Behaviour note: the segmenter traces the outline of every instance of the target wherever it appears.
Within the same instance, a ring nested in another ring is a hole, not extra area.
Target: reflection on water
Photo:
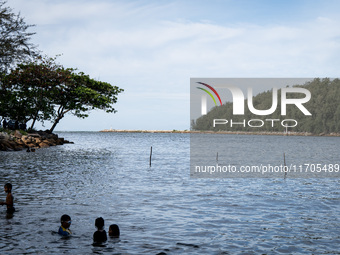
[[[340,202],[339,179],[191,179],[189,168],[189,134],[129,134],[113,133],[67,132],[59,135],[76,143],[38,150],[34,153],[18,152],[0,152],[0,183],[12,182],[16,211],[13,218],[7,218],[3,206],[0,221],[3,230],[0,236],[0,254],[59,254],[63,253],[76,254],[260,254],[337,254],[340,249],[339,240],[340,235],[339,220]],[[105,245],[98,247],[92,245],[92,236],[96,229],[94,223],[97,217],[104,217],[107,231],[110,224],[118,224],[121,232],[120,239],[109,239]],[[57,233],[61,214],[69,214],[72,218],[71,230],[75,233],[69,238],[61,238]],[[246,136],[229,136],[249,148],[254,143],[248,142]],[[150,146],[153,148],[152,167],[149,167]],[[245,150],[242,146],[234,147],[241,155]],[[314,141],[307,136],[303,142]],[[3,192],[0,199],[4,199],[6,194]],[[264,143],[268,138],[262,137]]]

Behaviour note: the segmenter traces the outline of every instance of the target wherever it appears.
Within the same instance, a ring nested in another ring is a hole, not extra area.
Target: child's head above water
[[[5,193],[6,192],[11,192],[12,188],[12,184],[10,183],[6,183],[4,186]]]
[[[98,217],[95,221],[95,225],[98,229],[99,230],[103,229],[104,225],[104,220],[101,216],[99,219]]]
[[[71,217],[69,215],[65,214],[63,216],[62,214],[60,221],[61,219],[61,226],[59,227],[58,234],[64,236],[68,236],[72,234],[71,230],[69,228],[71,224]]]
[[[71,223],[71,217],[69,215],[65,214],[61,216],[61,225],[66,229],[70,227]]]
[[[117,238],[120,236],[120,231],[118,225],[114,224],[110,225],[108,233],[109,233],[109,236]]]

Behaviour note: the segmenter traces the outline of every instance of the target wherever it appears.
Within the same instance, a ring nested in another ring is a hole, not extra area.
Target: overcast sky
[[[51,57],[61,53],[58,62],[66,67],[77,68],[96,79],[116,85],[124,89],[124,93],[119,95],[116,114],[107,114],[102,111],[92,111],[88,119],[79,119],[71,115],[61,120],[56,129],[60,131],[98,131],[104,129],[184,130],[190,128],[190,77],[339,77],[340,57],[340,1],[311,0],[259,0],[159,1],[67,0],[10,0],[6,3],[16,12],[20,12],[27,24],[35,24],[31,31],[36,33],[33,37],[33,41],[43,53]],[[45,128],[49,128],[50,124],[46,123]]]

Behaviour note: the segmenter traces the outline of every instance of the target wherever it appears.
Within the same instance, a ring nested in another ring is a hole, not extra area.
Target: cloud
[[[155,1],[73,1],[12,0],[15,10],[20,10],[29,24],[37,24],[34,40],[42,51],[51,56],[64,53],[58,60],[67,67],[75,67],[91,76],[125,88],[124,96],[119,97],[119,111],[129,115],[132,120],[135,116],[134,107],[140,116],[145,108],[146,116],[138,124],[131,122],[131,127],[145,126],[149,127],[154,118],[149,119],[150,107],[150,97],[154,106],[154,116],[161,120],[162,125],[155,124],[154,128],[163,127],[168,123],[169,128],[183,129],[189,126],[176,126],[176,123],[189,123],[189,77],[333,77],[337,76],[340,56],[340,21],[326,10],[308,19],[296,19],[295,23],[287,22],[260,23],[234,20],[234,22],[222,21],[211,16],[200,19],[194,18],[191,9],[195,2],[185,5],[180,2],[167,3]],[[123,116],[117,114],[115,124],[119,126],[124,121],[124,126],[129,126]],[[172,108],[171,118],[162,113]],[[198,6],[194,6],[198,12],[205,13]],[[176,120],[176,115],[187,119]],[[91,124],[84,125],[91,129]],[[216,9],[217,16],[221,11]],[[138,102],[134,99],[139,96]]]
[[[116,73],[124,75],[153,75],[157,73],[165,74],[171,69],[185,72],[189,75],[200,72],[206,75],[230,75],[235,72],[239,75],[278,75],[282,72],[297,75],[294,61],[308,65],[308,70],[319,69],[321,59],[324,63],[332,54],[337,54],[339,33],[337,28],[340,23],[319,15],[313,20],[304,21],[297,24],[282,25],[272,24],[262,25],[242,23],[237,25],[231,24],[216,24],[211,21],[166,20],[162,19],[160,13],[164,13],[169,6],[150,2],[152,4],[141,4],[137,2],[85,1],[49,2],[36,0],[29,4],[23,1],[23,8],[30,8],[32,22],[37,24],[37,31],[36,40],[44,51],[49,54],[64,53],[63,60],[87,71],[95,70],[94,75],[103,76],[102,69],[109,73]]]

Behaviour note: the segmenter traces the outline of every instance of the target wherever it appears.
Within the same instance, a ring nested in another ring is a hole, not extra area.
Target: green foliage
[[[28,133],[27,132],[23,130],[19,130],[19,132],[23,135],[27,135]]]
[[[37,55],[35,46],[30,42],[31,36],[35,34],[27,31],[33,25],[27,25],[24,20],[19,14],[15,14],[10,7],[5,6],[6,1],[0,1],[0,96],[0,116],[7,116],[8,111],[19,112],[19,109],[14,109],[15,93],[10,93],[10,91],[3,86],[6,81],[6,75],[16,64],[29,59]],[[18,116],[18,113],[14,114]]]
[[[27,31],[33,25],[27,25],[22,17],[18,14],[13,13],[11,8],[5,6],[6,2],[1,0],[0,5],[0,74],[8,73],[6,72],[17,63],[27,59],[28,58],[35,55],[35,46],[30,43],[31,36],[35,34]]]
[[[0,132],[5,132],[3,133],[11,134],[12,130],[8,129],[4,129],[2,126],[0,129]]]
[[[58,85],[63,83],[67,76],[62,67],[54,63],[54,59],[48,58],[45,59],[39,58],[31,62],[19,64],[17,68],[7,75],[4,83],[8,98],[6,101],[7,109],[6,116],[10,117],[19,121],[20,122],[26,122],[33,119],[32,128],[35,122],[36,121],[50,120],[54,113],[53,97],[56,93],[56,89]]]
[[[95,109],[105,110],[108,113],[117,112],[113,106],[117,101],[117,95],[124,90],[105,82],[103,82],[92,79],[87,75],[81,72],[76,74],[72,71],[66,80],[54,96],[54,101],[55,105],[58,109],[55,111],[54,118],[54,123],[50,130],[52,132],[56,125],[64,115],[68,112],[80,118],[88,117],[88,112]]]
[[[33,128],[36,121],[44,121],[48,120],[54,122],[50,130],[52,132],[61,119],[69,112],[74,115],[81,118],[88,117],[89,110],[98,109],[108,112],[115,112],[113,104],[117,102],[117,95],[124,90],[105,82],[97,81],[82,73],[76,73],[74,69],[70,68],[65,68],[55,62],[55,58],[40,57],[32,61],[21,64],[9,74],[5,76],[3,90],[5,99],[2,104],[4,111],[2,115],[25,123],[30,120],[33,120],[31,128]]]
[[[236,131],[257,131],[280,132],[284,132],[286,129],[279,124],[277,124],[272,127],[271,122],[260,128],[256,128],[240,125],[236,125],[231,128],[230,125],[217,125],[214,129],[213,124],[213,119],[231,119],[235,122],[241,122],[245,119],[247,121],[251,119],[260,119],[264,121],[267,119],[278,119],[281,121],[284,119],[295,119],[298,123],[297,127],[289,128],[289,131],[298,132],[308,132],[316,134],[323,133],[340,133],[340,79],[329,80],[328,78],[322,79],[317,78],[303,85],[296,85],[293,87],[302,87],[308,89],[311,93],[311,100],[303,105],[311,112],[312,116],[306,116],[294,105],[287,105],[287,112],[286,116],[281,116],[281,94],[278,90],[278,106],[276,110],[273,114],[266,116],[260,116],[252,114],[246,106],[245,109],[245,115],[239,116],[233,116],[232,103],[228,102],[221,106],[215,107],[206,115],[202,116],[195,121],[192,121],[191,125],[193,130],[212,130],[217,131],[221,130]],[[268,91],[259,94],[253,98],[254,109],[263,110],[269,109],[272,105],[272,92]],[[299,94],[288,93],[287,98],[299,98]],[[247,99],[244,104],[247,105]]]

